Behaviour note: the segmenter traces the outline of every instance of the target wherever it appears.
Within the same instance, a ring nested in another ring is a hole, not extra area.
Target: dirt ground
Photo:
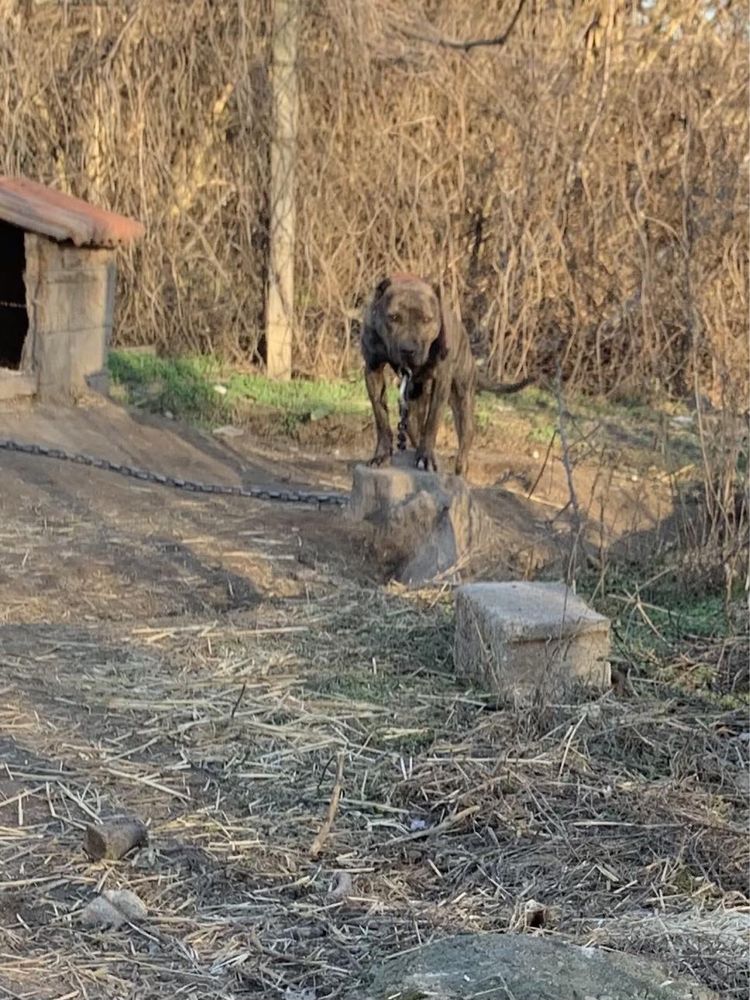
[[[523,928],[529,900],[540,900],[550,931],[622,947],[616,918],[690,909],[740,909],[744,903],[743,725],[737,714],[648,697],[555,708],[551,715],[498,713],[450,677],[450,599],[446,589],[414,595],[383,585],[363,538],[337,511],[222,497],[198,497],[50,459],[0,452],[3,488],[0,563],[0,995],[22,998],[278,997],[295,1000],[354,995],[369,955],[395,953],[449,930]],[[55,445],[202,481],[347,489],[361,442],[334,455],[262,446],[247,437],[223,439],[98,400],[71,410],[19,407],[0,412],[0,436]],[[550,462],[528,498],[545,456],[519,452],[494,456],[486,450],[477,463],[477,494],[497,521],[496,557],[486,571],[506,578],[559,569],[568,511],[564,469]],[[607,494],[587,530],[604,544],[655,526],[668,509],[667,491],[657,477],[647,489],[625,469],[603,474],[592,466],[575,473],[588,512]],[[91,863],[80,849],[84,824],[118,812],[136,813],[150,825],[150,846],[127,861]],[[653,932],[639,940],[630,929],[628,941],[739,995],[745,985],[730,941],[701,961],[671,933],[661,952]],[[146,902],[149,919],[114,931],[85,928],[78,919],[82,906],[103,888],[130,888]],[[331,797],[337,765],[344,775],[340,814],[319,856],[309,854]]]

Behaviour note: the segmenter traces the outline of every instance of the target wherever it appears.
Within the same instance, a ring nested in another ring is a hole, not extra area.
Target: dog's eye
[[[388,314],[388,319],[390,322],[397,323],[401,320],[400,313],[394,312]]]

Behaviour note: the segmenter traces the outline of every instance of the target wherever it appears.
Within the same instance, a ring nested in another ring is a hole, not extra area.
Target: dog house
[[[46,402],[66,402],[88,388],[106,382],[106,357],[112,330],[116,275],[115,248],[140,238],[145,230],[139,222],[107,211],[30,180],[0,177],[0,399],[34,395]]]

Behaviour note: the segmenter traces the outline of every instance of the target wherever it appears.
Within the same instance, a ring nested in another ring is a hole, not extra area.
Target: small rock
[[[329,886],[328,895],[330,899],[343,899],[350,895],[353,889],[353,883],[351,875],[345,871],[339,871],[334,876]]]
[[[306,415],[306,418],[311,422],[315,422],[323,419],[330,415],[333,411],[332,407],[323,405],[312,408]]]
[[[170,420],[174,420],[175,418],[173,412],[169,410],[165,410],[163,414],[166,419]]]
[[[127,922],[136,922],[143,919],[147,914],[147,909],[145,905],[136,894],[129,890],[104,890],[102,894],[89,902],[79,914],[79,919],[85,926],[117,928]]]
[[[428,827],[428,822],[419,817],[410,817],[407,824],[410,832],[425,831]]]
[[[219,384],[215,384],[212,389],[218,394],[222,395],[226,395],[228,391],[226,386]]]
[[[694,416],[692,415],[683,416],[682,414],[677,416],[673,416],[670,420],[670,424],[673,428],[678,429],[690,428],[694,423]]]
[[[586,722],[593,727],[598,727],[602,720],[602,710],[600,705],[592,702],[590,705],[586,706],[585,713]]]
[[[240,428],[230,425],[224,425],[213,430],[213,434],[217,436],[230,438],[242,436],[243,432],[242,428]]]

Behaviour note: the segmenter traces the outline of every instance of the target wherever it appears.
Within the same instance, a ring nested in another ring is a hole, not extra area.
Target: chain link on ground
[[[112,472],[130,478],[193,493],[234,496],[267,501],[341,507],[349,503],[348,495],[335,492],[318,492],[276,488],[260,486],[252,487],[212,484],[174,477],[81,453],[69,453],[60,448],[32,443],[25,443],[10,439],[0,439],[0,451],[5,451],[45,457]]]

